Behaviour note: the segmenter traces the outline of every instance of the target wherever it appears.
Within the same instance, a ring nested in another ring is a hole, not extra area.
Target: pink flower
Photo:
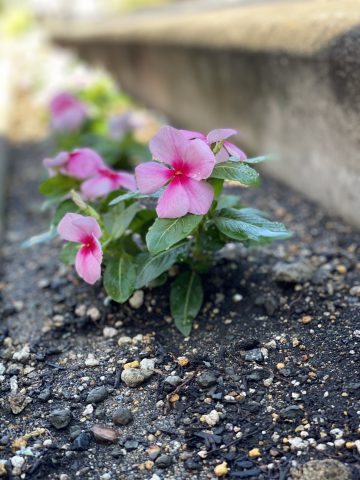
[[[82,244],[76,255],[75,264],[75,268],[79,276],[86,282],[93,285],[101,276],[101,266],[103,254],[101,245],[98,239],[102,236],[101,230],[95,218],[74,213],[67,213],[58,224],[57,230],[59,234],[63,239],[68,241]]]
[[[120,115],[116,115],[110,118],[108,122],[108,132],[110,137],[114,140],[121,140],[125,134],[133,130],[134,129],[133,116],[132,112],[127,112]]]
[[[48,169],[50,176],[60,173],[80,179],[85,179],[93,176],[97,174],[98,168],[104,167],[104,163],[101,157],[93,150],[89,148],[81,148],[70,152],[61,152],[53,158],[46,158],[43,162],[44,166]]]
[[[121,187],[131,190],[136,190],[136,184],[134,175],[121,171],[115,171],[107,167],[103,166],[96,170],[96,173],[94,177],[87,180],[81,185],[81,191],[86,199],[92,200],[107,195],[113,191],[118,189]]]
[[[180,131],[168,126],[163,126],[150,142],[150,150],[155,159],[168,165],[169,167],[156,162],[148,162],[137,166],[135,170],[136,182],[141,193],[148,194],[155,192],[168,183],[158,202],[156,211],[160,218],[176,218],[191,213],[200,215],[207,213],[211,205],[214,194],[212,186],[202,180],[210,176],[215,165],[215,158],[208,145],[198,139],[189,141],[184,134]]]
[[[80,128],[86,118],[87,114],[85,105],[68,92],[62,92],[53,97],[50,103],[50,107],[53,129],[61,131],[71,131]]]
[[[182,130],[182,133],[190,140],[199,139],[205,142],[210,146],[222,140],[224,140],[223,146],[220,150],[216,156],[217,163],[228,161],[230,157],[235,157],[240,160],[244,160],[247,158],[245,153],[235,145],[227,140],[230,136],[235,135],[238,131],[231,129],[217,129],[211,131],[208,135],[202,134],[204,133],[194,131]]]

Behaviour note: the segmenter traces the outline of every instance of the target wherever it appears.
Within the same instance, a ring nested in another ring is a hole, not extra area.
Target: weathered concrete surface
[[[6,174],[7,162],[7,142],[5,137],[9,112],[10,96],[10,85],[9,79],[10,63],[4,60],[0,64],[0,239],[1,241],[4,231],[4,227],[3,223],[5,203]]]
[[[106,65],[119,80],[124,88],[147,104],[163,111],[177,124],[186,128],[206,130],[216,127],[235,127],[241,131],[240,142],[251,150],[263,153],[269,152],[278,154],[281,160],[264,166],[265,170],[322,203],[329,211],[338,213],[355,224],[360,225],[360,128],[360,4],[358,0],[304,0],[302,1],[261,3],[253,5],[245,4],[222,9],[185,11],[173,14],[171,9],[152,14],[144,14],[94,25],[53,26],[53,39],[65,46],[75,47],[86,59]]]

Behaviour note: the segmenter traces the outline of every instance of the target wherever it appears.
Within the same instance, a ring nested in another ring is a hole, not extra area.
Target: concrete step
[[[280,160],[264,166],[264,170],[321,203],[330,212],[338,214],[360,227],[360,128],[360,4],[358,0],[302,0],[228,4],[223,7],[211,7],[211,2],[202,10],[195,1],[193,8],[168,8],[94,24],[52,25],[50,29],[55,42],[76,49],[87,60],[107,66],[125,89],[148,105],[166,113],[175,124],[190,129],[210,130],[215,127],[234,127],[240,131],[239,142],[253,152],[278,154]]]

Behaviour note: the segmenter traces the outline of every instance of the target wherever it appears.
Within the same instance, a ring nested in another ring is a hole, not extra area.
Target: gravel
[[[2,413],[1,432],[0,473],[5,469],[15,478],[11,457],[18,456],[24,459],[20,474],[24,479],[43,480],[82,478],[125,478],[131,480],[216,479],[215,467],[227,463],[216,472],[228,471],[225,478],[279,480],[307,474],[314,461],[324,468],[324,460],[333,459],[339,467],[336,476],[358,480],[360,441],[358,429],[360,313],[356,286],[360,285],[359,234],[341,221],[328,217],[317,207],[283,186],[265,179],[261,191],[241,190],[242,202],[267,210],[290,226],[295,234],[290,240],[259,249],[238,247],[225,249],[204,281],[205,304],[189,339],[184,339],[171,323],[168,299],[169,282],[160,288],[144,289],[143,303],[138,309],[108,301],[100,284],[91,287],[80,281],[72,268],[60,265],[57,259],[59,241],[22,251],[20,241],[47,228],[47,213],[39,214],[40,197],[36,192],[40,171],[33,168],[48,152],[28,147],[14,151],[12,161],[14,172],[9,182],[7,233],[2,246],[0,294],[0,409]],[[305,280],[279,281],[273,269],[278,263],[311,265]],[[57,429],[50,422],[51,415],[58,410],[68,412],[69,427]],[[117,425],[112,420],[118,408],[128,409],[134,415],[130,423]],[[100,386],[106,389],[108,395],[99,403],[87,403],[88,395]],[[163,455],[171,457],[170,463],[165,469],[155,462]],[[13,359],[16,352],[25,352],[22,361]]]
[[[58,409],[52,411],[49,416],[49,420],[52,426],[58,430],[63,429],[67,427],[71,421],[72,417],[71,411],[68,409]]]

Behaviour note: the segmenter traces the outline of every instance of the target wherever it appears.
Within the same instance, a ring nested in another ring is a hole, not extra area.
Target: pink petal
[[[206,214],[209,210],[211,206],[214,197],[214,193],[213,189],[211,185],[203,181],[198,181],[188,178],[182,182],[183,187],[186,192],[187,196],[189,200],[189,207],[188,212],[195,214],[200,215]]]
[[[90,177],[96,175],[98,169],[104,166],[104,163],[101,157],[93,149],[87,148],[81,148],[70,153],[70,157],[66,169],[66,173],[71,176],[81,179],[85,179]]]
[[[168,164],[177,169],[182,164],[182,160],[186,151],[187,145],[189,141],[181,131],[169,126],[163,126],[155,136],[150,140],[149,147],[152,154],[155,159]]]
[[[237,133],[237,131],[233,129],[215,129],[210,132],[207,136],[207,140],[210,145],[219,141],[224,140]]]
[[[223,146],[218,153],[216,155],[216,163],[220,163],[225,162],[229,160],[229,154],[225,148]]]
[[[156,209],[157,213],[160,218],[174,218],[181,217],[187,214],[189,210],[189,200],[186,192],[182,185],[180,178],[174,178],[167,187],[164,192],[159,199],[158,204]]]
[[[93,200],[97,198],[105,196],[117,189],[117,187],[113,180],[105,176],[99,175],[95,177],[90,179],[89,179],[82,183],[81,187],[81,191],[83,195],[86,199]]]
[[[135,169],[135,175],[137,186],[141,193],[148,194],[158,191],[161,187],[165,185],[170,178],[174,175],[174,171],[158,163],[154,162],[149,162],[138,165]]]
[[[77,253],[75,261],[75,268],[79,276],[86,282],[92,285],[101,278],[102,250],[101,245],[97,239],[93,236],[93,243],[89,246],[85,246],[81,247]]]
[[[210,148],[206,143],[199,139],[196,139],[189,142],[186,149],[185,153],[183,157],[183,173],[197,180],[208,178],[211,174],[215,165],[216,160],[214,155]]]
[[[95,218],[74,213],[67,213],[62,219],[59,223],[57,227],[58,234],[65,240],[78,243],[85,243],[90,234],[97,238],[100,238],[102,234],[101,230]]]
[[[43,161],[43,166],[47,168],[50,175],[54,175],[60,168],[61,167],[65,166],[68,161],[70,155],[66,152],[61,152],[52,158],[45,158]]]
[[[86,118],[86,107],[74,96],[67,92],[63,92],[54,96],[50,104],[50,108],[52,115],[52,123],[55,129],[62,130],[72,130],[76,128],[79,128]]]
[[[180,132],[184,134],[184,135],[188,140],[192,140],[196,138],[200,139],[204,141],[207,141],[207,138],[205,134],[201,132],[186,130],[180,130]]]
[[[134,175],[126,172],[117,172],[116,189],[120,187],[130,190],[134,191],[138,188],[137,187]]]
[[[232,143],[227,141],[225,141],[224,144],[225,149],[226,149],[229,154],[229,155],[235,157],[240,159],[238,160],[245,160],[247,157],[245,153],[242,150]]]

